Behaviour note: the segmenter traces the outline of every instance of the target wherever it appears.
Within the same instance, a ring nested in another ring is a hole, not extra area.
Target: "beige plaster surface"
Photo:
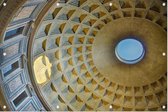
[[[166,57],[162,57],[162,52],[166,52],[166,32],[162,30],[163,29],[159,27],[155,24],[151,22],[144,19],[132,18],[122,18],[124,19],[119,19],[108,24],[100,31],[98,33],[95,39],[93,47],[93,59],[95,64],[99,71],[109,79],[119,84],[129,86],[141,86],[152,82],[157,80],[163,75],[166,73]],[[146,53],[144,57],[139,63],[131,65],[125,64],[121,62],[116,58],[115,54],[115,50],[116,44],[127,36],[136,36],[138,40],[139,40],[144,44]]]

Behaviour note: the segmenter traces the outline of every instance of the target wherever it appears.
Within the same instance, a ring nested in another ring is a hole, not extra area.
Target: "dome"
[[[166,55],[167,49],[167,1],[163,0],[48,0],[17,0],[9,1],[3,0],[0,4],[0,33],[2,38],[0,38],[0,57],[1,87],[0,96],[2,96],[2,101],[0,101],[0,110],[33,111],[122,111],[156,111],[167,110],[167,59]]]

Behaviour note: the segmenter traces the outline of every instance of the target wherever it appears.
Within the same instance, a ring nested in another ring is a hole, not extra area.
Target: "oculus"
[[[144,56],[145,52],[145,51],[144,47],[142,43],[136,39],[132,38],[126,38],[128,39],[124,39],[120,41],[117,45],[115,49],[115,54],[118,59],[122,62],[126,64],[135,64],[142,60]]]

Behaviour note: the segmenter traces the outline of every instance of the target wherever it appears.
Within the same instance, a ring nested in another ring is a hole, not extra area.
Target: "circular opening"
[[[122,62],[128,64],[133,64],[137,63],[142,60],[143,56],[144,58],[145,51],[143,46],[141,42],[135,39],[129,38],[130,39],[125,39],[120,41],[117,45],[115,49],[115,53],[118,59]]]

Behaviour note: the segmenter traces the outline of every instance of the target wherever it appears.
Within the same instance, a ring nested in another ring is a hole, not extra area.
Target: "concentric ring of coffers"
[[[53,110],[58,110],[58,105],[60,110],[110,110],[109,106],[113,106],[113,110],[159,110],[162,108],[159,106],[165,103],[166,94],[166,71],[161,74],[158,71],[160,77],[156,80],[145,84],[140,86],[126,86],[117,82],[113,81],[100,71],[95,64],[94,61],[93,45],[97,38],[97,34],[107,25],[121,19],[125,18],[129,19],[136,18],[151,22],[151,24],[154,24],[165,32],[166,28],[166,15],[165,7],[161,6],[162,2],[158,0],[156,1],[148,0],[150,1],[140,0],[135,1],[131,0],[120,1],[116,0],[112,1],[112,5],[110,6],[111,1],[105,0],[78,0],[76,1],[70,0],[64,3],[54,4],[50,11],[48,12],[38,30],[35,36],[33,52],[34,60],[36,63],[36,58],[42,64],[45,71],[42,76],[45,76],[47,80],[43,83],[36,83],[41,87],[41,91],[46,100],[51,106]],[[49,64],[49,68],[44,68]],[[47,73],[49,69],[51,73]]]

